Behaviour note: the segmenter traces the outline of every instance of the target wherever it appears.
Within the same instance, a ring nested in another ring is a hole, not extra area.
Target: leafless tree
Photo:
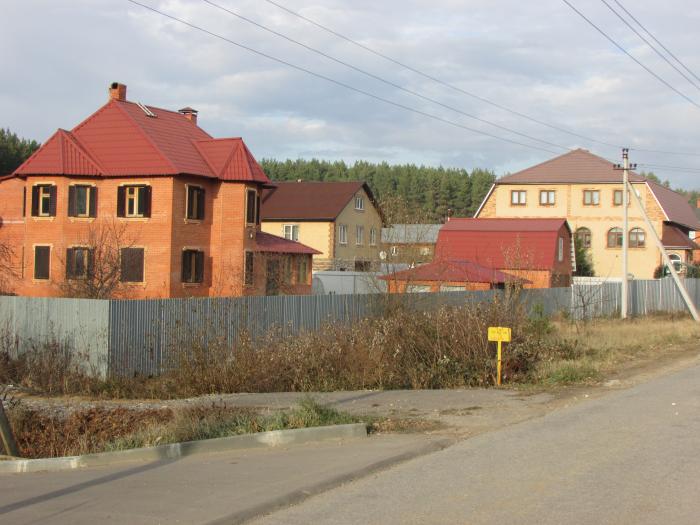
[[[116,220],[106,220],[91,223],[82,236],[74,245],[79,251],[74,251],[73,255],[63,254],[62,263],[67,270],[65,278],[59,285],[63,295],[67,297],[102,299],[125,297],[126,291],[121,279],[122,268],[121,249],[133,247],[135,241],[134,236],[129,233],[127,224]],[[72,275],[68,271],[69,265],[79,270]],[[70,257],[81,258],[81,261],[69,260]]]

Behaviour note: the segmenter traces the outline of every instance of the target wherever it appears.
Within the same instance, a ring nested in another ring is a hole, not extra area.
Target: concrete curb
[[[404,462],[426,455],[443,450],[454,444],[457,440],[449,439],[440,439],[406,452],[380,460],[376,462],[353,471],[347,472],[323,481],[272,499],[262,504],[234,513],[230,515],[207,523],[206,525],[239,525],[289,506],[297,504],[311,497],[335,488],[346,483],[365,477]]]
[[[365,423],[349,424],[273,431],[196,441],[169,444],[152,447],[68,457],[55,458],[0,461],[0,473],[56,472],[80,468],[112,465],[132,461],[155,461],[167,459],[175,459],[198,454],[243,449],[281,446],[333,439],[348,439],[368,436]]]

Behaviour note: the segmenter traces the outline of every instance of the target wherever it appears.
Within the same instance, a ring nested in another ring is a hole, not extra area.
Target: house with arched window
[[[573,230],[575,241],[588,250],[596,277],[621,277],[623,236],[627,235],[629,246],[629,271],[635,278],[652,278],[662,259],[640,209],[630,194],[628,232],[623,232],[623,198],[622,173],[614,169],[614,164],[583,149],[578,149],[497,180],[474,215],[479,218],[542,218],[565,217]],[[698,247],[693,240],[695,231],[700,231],[700,221],[684,196],[631,171],[629,179],[664,246],[680,270],[693,261],[692,252]]]

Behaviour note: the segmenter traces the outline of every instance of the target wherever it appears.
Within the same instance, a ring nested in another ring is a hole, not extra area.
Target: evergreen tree
[[[40,144],[34,140],[22,139],[8,129],[4,129],[0,128],[0,176],[10,174],[18,167],[35,151],[39,148]]]
[[[591,277],[595,275],[593,266],[588,249],[585,248],[582,243],[578,242],[575,245],[576,276],[587,277]]]

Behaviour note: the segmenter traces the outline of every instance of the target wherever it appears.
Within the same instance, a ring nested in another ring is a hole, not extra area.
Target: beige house
[[[323,270],[370,271],[378,265],[381,239],[382,217],[369,187],[363,182],[299,182],[275,182],[276,187],[265,191],[262,201],[261,210],[262,231],[300,242],[317,250],[322,253],[313,257],[313,270]]]
[[[612,163],[585,150],[578,149],[517,173],[500,178],[492,187],[474,217],[529,218],[566,217],[574,233],[575,241],[583,244],[589,251],[596,277],[617,278],[621,277],[623,224],[622,201],[622,173],[615,170]],[[696,247],[690,236],[700,229],[700,222],[684,196],[630,171],[630,180],[665,247],[679,268],[692,262],[692,252]],[[630,195],[629,229],[626,233],[629,240],[629,272],[637,279],[653,278],[655,270],[661,263],[661,256],[637,206]]]

